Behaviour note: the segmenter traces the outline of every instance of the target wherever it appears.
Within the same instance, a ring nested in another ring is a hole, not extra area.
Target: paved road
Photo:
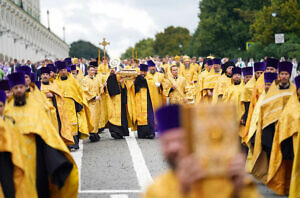
[[[80,187],[79,198],[136,198],[140,197],[141,193],[148,184],[152,182],[154,178],[168,168],[166,163],[161,156],[159,141],[157,140],[141,140],[137,139],[133,136],[129,137],[124,140],[113,140],[106,130],[101,136],[101,141],[96,143],[91,143],[87,140],[83,141],[80,150],[72,154],[80,170]],[[261,184],[257,184],[262,194],[266,197],[277,197],[274,193]]]

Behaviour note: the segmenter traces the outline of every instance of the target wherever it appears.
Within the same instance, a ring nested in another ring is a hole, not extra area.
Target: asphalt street
[[[101,139],[100,142],[92,143],[88,140],[81,141],[81,147],[79,151],[72,153],[80,172],[80,183],[79,198],[136,198],[140,197],[146,186],[150,184],[154,178],[165,171],[168,167],[161,154],[160,144],[158,139],[152,140],[139,140],[133,135],[123,140],[114,140],[110,137],[109,133],[106,129],[101,135]],[[258,183],[258,187],[263,196],[269,198],[278,197],[264,185]]]

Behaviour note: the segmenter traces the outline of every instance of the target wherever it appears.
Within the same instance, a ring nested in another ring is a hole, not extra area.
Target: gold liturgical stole
[[[194,153],[199,160],[201,166],[209,176],[225,176],[226,178],[228,167],[230,162],[240,151],[240,147],[238,135],[238,124],[236,120],[236,111],[234,106],[227,104],[208,105],[202,104],[202,105],[182,107],[181,120],[187,134],[187,145],[189,153]]]

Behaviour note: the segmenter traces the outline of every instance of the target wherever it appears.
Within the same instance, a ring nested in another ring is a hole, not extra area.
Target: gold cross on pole
[[[99,43],[99,45],[103,46],[104,54],[104,59],[106,56],[106,46],[110,45],[110,42],[107,42],[105,37],[104,39],[103,37],[103,39],[102,43]]]

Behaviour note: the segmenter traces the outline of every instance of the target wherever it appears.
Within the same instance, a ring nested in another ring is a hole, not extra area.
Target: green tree
[[[121,59],[128,59],[132,58],[132,53],[133,47],[131,47],[127,48],[127,50],[121,55]]]
[[[266,6],[260,11],[256,13],[255,20],[251,27],[251,31],[253,34],[253,40],[261,43],[264,45],[268,45],[274,42],[274,37],[275,33],[283,33],[287,34],[291,33],[293,34],[300,35],[300,13],[299,4],[297,0],[272,0],[271,6]]]
[[[245,43],[251,39],[251,35],[249,29],[252,20],[254,20],[254,11],[262,8],[263,6],[268,4],[269,0],[265,1],[261,0],[234,0],[236,1],[228,0],[202,0],[200,3],[200,12],[199,16],[200,20],[196,31],[193,36],[191,44],[189,48],[189,54],[193,56],[198,56],[200,55],[205,56],[213,53],[217,56],[232,56],[239,53],[243,50],[245,50]]]
[[[152,56],[154,55],[154,51],[153,47],[154,41],[152,38],[147,38],[149,39],[144,39],[135,44],[134,49],[134,58],[136,58],[136,51],[138,56],[139,57],[143,57]],[[130,47],[121,55],[121,59],[125,59],[132,58],[132,47]]]
[[[155,39],[153,47],[156,55],[163,56],[169,55],[171,56],[180,55],[184,54],[187,50],[188,49],[191,38],[191,37],[190,33],[188,29],[182,27],[178,27],[170,26],[171,27],[167,27],[164,31],[159,33],[155,35]]]
[[[147,38],[149,39],[144,39],[140,41],[137,43],[136,43],[135,47],[135,51],[139,52],[138,53],[138,57],[141,57],[154,56],[154,47],[153,49],[154,44],[154,40],[151,38]]]
[[[98,48],[94,45],[91,43],[87,41],[79,40],[80,41],[73,42],[71,45],[70,52],[70,56],[72,57],[76,57],[80,58],[82,57],[87,59],[92,58],[97,58],[98,56]],[[105,56],[104,55],[104,53],[102,49],[101,51],[101,57]],[[106,56],[108,56],[109,57],[107,53]]]
[[[286,42],[282,44],[278,44],[272,43],[266,46],[258,42],[251,46],[247,52],[245,53],[245,57],[252,57],[258,60],[266,56],[279,58],[283,56],[287,58],[295,58],[300,61],[300,38],[296,36],[298,35],[292,34],[287,34],[285,37]]]

